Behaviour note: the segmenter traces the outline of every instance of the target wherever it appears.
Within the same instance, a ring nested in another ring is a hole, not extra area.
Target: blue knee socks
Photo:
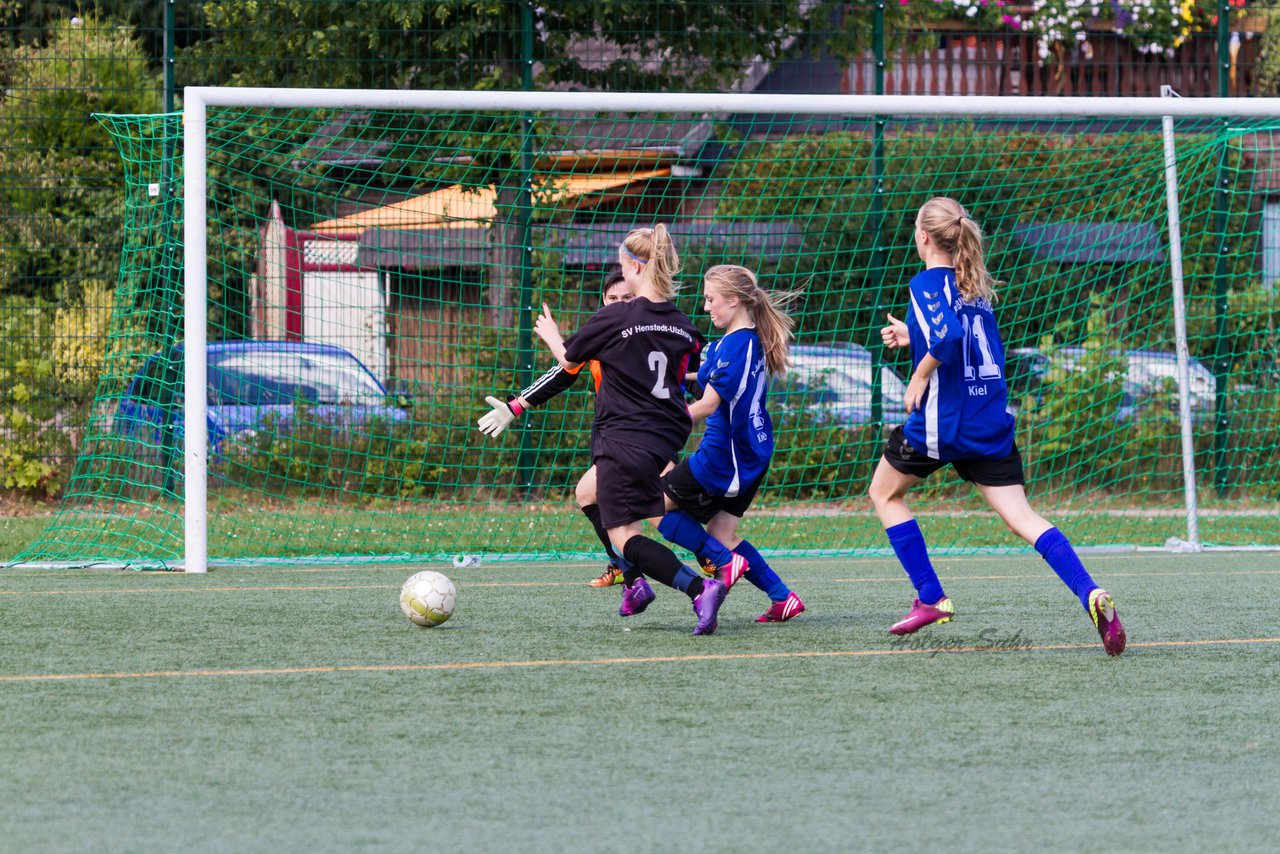
[[[708,561],[716,566],[728,563],[732,556],[731,551],[717,540],[709,535],[697,521],[680,510],[672,510],[665,515],[658,526],[658,530],[667,540],[684,548],[692,553],[701,561]]]
[[[791,591],[750,542],[743,540],[731,551],[716,539],[710,536],[698,522],[682,511],[674,510],[666,513],[659,526],[659,532],[668,540],[690,551],[701,561],[707,561],[716,566],[728,563],[735,551],[750,564],[745,578],[762,591],[773,601],[784,601]]]
[[[778,602],[785,600],[791,592],[789,588],[770,566],[751,543],[742,539],[733,550],[748,561],[749,569],[744,577],[769,597],[771,601]]]
[[[1086,570],[1068,539],[1055,526],[1042,534],[1035,543],[1035,548],[1060,578],[1080,600],[1087,612],[1089,593],[1098,586]]]
[[[916,590],[919,600],[925,604],[935,604],[945,596],[943,589],[929,558],[924,538],[917,522],[913,519],[885,529],[896,556],[907,573]]]

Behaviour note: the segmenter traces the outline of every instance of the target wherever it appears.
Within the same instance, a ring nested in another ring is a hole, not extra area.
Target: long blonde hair
[[[933,197],[921,207],[917,217],[918,226],[926,232],[938,249],[951,255],[955,266],[957,287],[967,303],[982,299],[993,305],[996,299],[996,287],[1001,284],[988,272],[984,258],[984,235],[979,225],[959,202],[947,197]]]
[[[789,347],[793,339],[794,319],[789,316],[785,309],[802,295],[802,291],[768,292],[759,287],[757,275],[747,268],[736,265],[717,265],[709,269],[704,276],[706,284],[714,287],[726,299],[737,298],[746,308],[764,352],[768,373],[774,376],[784,374],[788,365]]]
[[[628,233],[622,244],[626,252],[636,260],[643,262],[642,279],[651,283],[664,299],[670,300],[678,293],[678,286],[675,278],[680,269],[680,261],[667,227],[661,223],[651,228],[637,228]]]

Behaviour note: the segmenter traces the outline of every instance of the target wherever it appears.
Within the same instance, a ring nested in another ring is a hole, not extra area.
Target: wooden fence
[[[1158,96],[1162,85],[1169,84],[1183,97],[1211,97],[1219,95],[1217,34],[1203,33],[1194,35],[1170,56],[1141,54],[1130,39],[1105,30],[1090,31],[1087,42],[1051,54],[1046,60],[1039,56],[1035,35],[1011,31],[972,33],[937,29],[912,36],[897,54],[888,58],[885,76],[886,94],[949,95]],[[1253,94],[1254,70],[1261,38],[1255,33],[1233,34],[1230,55],[1230,95]],[[841,89],[861,95],[874,92],[875,57],[869,56],[848,66]]]

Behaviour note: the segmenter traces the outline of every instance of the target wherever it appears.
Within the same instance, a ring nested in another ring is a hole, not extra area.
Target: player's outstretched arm
[[[548,370],[533,383],[521,391],[516,397],[516,401],[526,410],[539,407],[574,385],[581,371],[582,365],[577,365],[573,371],[557,365]]]
[[[532,384],[504,402],[495,397],[486,396],[485,400],[491,406],[491,411],[484,414],[477,422],[482,433],[491,436],[498,436],[510,425],[515,418],[527,411],[543,404],[574,385],[581,370],[570,370],[558,365],[547,371]]]

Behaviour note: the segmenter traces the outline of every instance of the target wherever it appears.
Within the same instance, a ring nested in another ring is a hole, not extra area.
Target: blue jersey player
[[[672,302],[680,262],[666,227],[661,225],[631,231],[618,249],[618,263],[634,294],[632,301],[604,307],[574,334],[565,340],[546,306],[533,327],[564,368],[592,360],[600,362],[602,379],[597,395],[591,445],[599,520],[613,547],[627,562],[623,575],[621,617],[642,613],[656,597],[646,577],[686,593],[692,601],[697,621],[693,635],[712,635],[728,586],[715,578],[706,579],[682,563],[667,546],[642,534],[642,521],[658,525],[665,510],[661,475],[665,465],[681,450],[692,430],[692,420],[683,396],[687,372],[697,364],[703,342],[701,334]]]
[[[667,512],[658,529],[669,540],[693,552],[706,565],[717,566],[716,577],[731,586],[744,562],[745,577],[769,596],[772,604],[757,622],[784,622],[804,611],[804,603],[784,583],[750,542],[736,535],[739,522],[754,499],[766,475],[774,446],[773,426],[766,404],[769,377],[785,372],[792,322],[780,308],[794,294],[770,294],[760,288],[754,272],[734,264],[714,266],[704,276],[705,306],[715,327],[726,333],[706,349],[697,377],[704,390],[702,398],[689,407],[694,420],[707,419],[704,433],[694,453],[663,476]]]
[[[909,614],[889,629],[892,634],[908,634],[932,624],[949,622],[956,613],[931,564],[923,536],[904,499],[908,489],[948,463],[967,481],[973,482],[1010,530],[1031,544],[1075,594],[1091,618],[1108,655],[1120,655],[1127,639],[1111,596],[1094,582],[1065,535],[1032,510],[1025,495],[1022,461],[1014,440],[1014,419],[1007,411],[1003,351],[992,307],[995,300],[994,281],[984,265],[982,231],[965,209],[952,198],[938,197],[925,202],[915,220],[915,247],[926,269],[910,281],[911,305],[907,323],[890,315],[881,332],[886,348],[910,347],[913,370],[906,392],[907,422],[891,432],[868,492],[893,548],[918,593]]]

